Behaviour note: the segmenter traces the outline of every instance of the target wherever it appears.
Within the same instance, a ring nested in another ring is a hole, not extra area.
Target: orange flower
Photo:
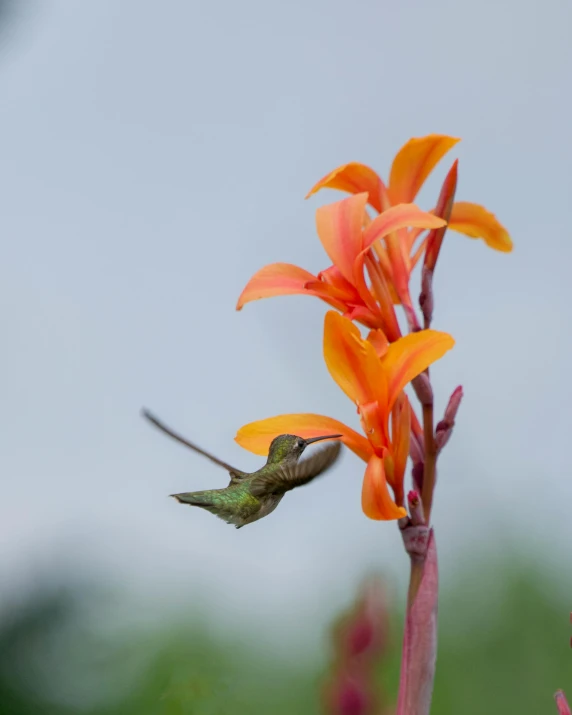
[[[338,421],[328,417],[312,414],[289,414],[251,423],[238,430],[236,441],[247,449],[258,454],[266,454],[272,438],[282,433],[293,433],[307,438],[336,432],[342,434],[341,441],[367,463],[362,490],[362,506],[366,515],[373,519],[384,520],[397,519],[405,515],[403,482],[409,447],[411,416],[409,402],[403,391],[406,385],[453,346],[454,341],[448,334],[431,330],[423,330],[401,338],[384,348],[380,358],[373,341],[362,339],[358,329],[351,321],[333,311],[328,311],[325,318],[324,341],[324,356],[330,374],[357,407],[365,437]],[[377,335],[377,348],[384,347]]]
[[[441,158],[460,140],[449,136],[432,134],[424,137],[410,139],[398,152],[391,167],[389,183],[387,187],[374,170],[362,164],[354,162],[339,167],[319,181],[307,194],[307,198],[323,188],[338,189],[352,194],[367,191],[369,195],[368,203],[380,213],[390,206],[407,202],[413,202],[425,181]],[[449,229],[462,233],[472,238],[481,238],[493,249],[504,252],[511,252],[512,242],[509,235],[493,214],[480,205],[467,202],[457,202],[453,206]]]
[[[308,193],[307,198],[322,188],[338,189],[352,194],[368,191],[368,204],[380,213],[397,204],[414,201],[423,184],[438,162],[460,139],[436,134],[410,139],[397,154],[391,168],[388,186],[369,166],[353,162],[337,168],[318,182]],[[373,284],[375,275],[386,283],[394,301],[403,304],[411,330],[419,328],[409,292],[409,278],[413,269],[425,250],[428,236],[415,249],[415,243],[422,233],[422,226],[413,230],[399,229],[375,243],[374,248],[378,258],[368,257],[368,271]],[[490,247],[507,253],[512,250],[512,242],[507,232],[494,215],[479,205],[466,202],[452,203],[456,182],[456,161],[446,180],[451,200],[447,210],[448,215],[437,213],[447,220],[448,228],[474,238],[482,238]]]
[[[372,245],[385,237],[407,227],[419,230],[435,229],[445,225],[444,220],[421,210],[413,204],[403,204],[391,207],[372,220],[365,210],[369,193],[362,192],[341,201],[318,208],[316,216],[317,233],[333,265],[321,272],[316,276],[294,265],[283,263],[272,264],[263,268],[252,277],[240,296],[237,305],[239,311],[247,302],[277,295],[294,294],[310,294],[320,298],[349,317],[371,328],[382,328],[391,341],[397,339],[400,334],[388,287],[384,283],[383,277],[377,277],[371,291],[364,278],[364,265],[368,260]]]

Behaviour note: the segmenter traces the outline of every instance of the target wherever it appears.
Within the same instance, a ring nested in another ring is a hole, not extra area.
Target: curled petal
[[[337,189],[352,194],[367,192],[369,196],[368,203],[380,213],[382,209],[382,195],[386,192],[386,188],[381,179],[375,171],[366,165],[356,162],[352,162],[337,168],[317,182],[304,198],[308,198],[323,188]]]
[[[362,250],[368,249],[376,240],[384,237],[400,229],[409,228],[432,229],[442,227],[447,222],[431,213],[423,211],[414,204],[410,203],[403,203],[396,206],[391,207],[373,219],[364,233]]]
[[[393,162],[390,174],[389,191],[392,203],[412,202],[425,181],[433,169],[443,156],[460,140],[456,138],[443,135],[432,134],[421,138],[412,138],[400,149]]]
[[[369,518],[377,520],[395,520],[407,515],[407,511],[402,507],[398,507],[393,500],[390,495],[385,475],[383,459],[374,454],[368,462],[364,478],[362,490],[362,507],[364,512]]]
[[[363,340],[357,327],[349,320],[333,311],[328,311],[325,316],[324,337],[324,358],[329,371],[333,378],[352,401],[362,405],[371,402],[378,402],[382,405],[387,401],[387,393],[385,389],[386,379],[374,346],[370,343]]]
[[[307,294],[320,297],[334,307],[343,310],[344,305],[337,295],[331,294],[327,290],[322,288],[316,276],[297,266],[285,263],[274,263],[264,267],[252,276],[238,299],[236,309],[240,311],[246,303],[264,298],[281,295],[302,294]]]
[[[443,355],[454,346],[454,340],[448,333],[432,330],[422,330],[403,337],[390,345],[387,353],[381,362],[389,384],[387,404],[390,411],[399,394],[410,381]]]
[[[306,283],[310,281],[315,281],[316,277],[307,271],[295,265],[284,263],[274,263],[264,267],[252,276],[238,299],[237,310],[239,310],[248,302],[271,296],[293,294],[304,292]]]
[[[256,454],[266,456],[271,442],[275,437],[281,434],[294,434],[306,439],[313,437],[331,434],[342,434],[341,441],[360,458],[367,462],[373,452],[372,448],[366,438],[344,424],[330,417],[308,413],[301,414],[285,414],[258,421],[252,422],[240,428],[234,440],[242,447]]]
[[[453,204],[448,228],[473,238],[482,238],[489,247],[502,252],[511,252],[513,248],[513,243],[508,233],[495,216],[480,205],[468,202],[457,202]]]
[[[362,233],[363,217],[368,197],[366,193],[361,193],[343,200],[319,208],[316,213],[316,220],[317,232],[327,254],[346,280],[353,283],[353,267],[355,259],[362,249]]]

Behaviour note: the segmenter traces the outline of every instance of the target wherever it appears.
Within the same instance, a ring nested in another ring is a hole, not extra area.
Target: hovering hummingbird
[[[266,464],[260,469],[252,473],[243,472],[220,460],[179,435],[166,426],[148,411],[144,409],[142,413],[151,423],[176,440],[209,459],[229,472],[231,480],[226,488],[175,494],[171,495],[181,503],[200,507],[209,511],[228,523],[240,528],[266,516],[274,510],[286,492],[309,482],[332,466],[340,454],[341,442],[336,442],[328,445],[305,460],[297,461],[308,445],[322,440],[339,438],[343,435],[328,435],[306,439],[290,434],[279,435],[271,442]]]

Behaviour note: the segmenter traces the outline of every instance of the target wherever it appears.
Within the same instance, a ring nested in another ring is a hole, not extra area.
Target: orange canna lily
[[[410,139],[397,154],[391,168],[388,186],[369,166],[354,162],[339,167],[323,178],[311,189],[306,198],[323,188],[338,189],[352,194],[368,191],[368,204],[381,214],[397,204],[414,201],[423,184],[438,162],[460,140],[449,136],[432,134],[421,138]],[[367,258],[367,267],[373,285],[380,280],[384,281],[393,300],[403,305],[411,329],[416,331],[419,327],[409,292],[409,281],[411,272],[423,254],[427,245],[428,235],[415,248],[415,243],[421,236],[423,228],[402,228],[384,237],[384,241],[377,241],[374,246],[375,258],[371,255]],[[447,228],[464,234],[472,238],[482,238],[490,247],[507,253],[512,250],[512,242],[508,233],[492,213],[479,205],[467,202],[453,202],[456,184],[456,161],[445,181],[444,187],[450,200],[446,214],[433,211],[447,220]]]
[[[377,331],[372,340],[364,340],[356,326],[348,319],[333,311],[328,311],[325,318],[324,339],[324,356],[329,372],[340,387],[357,406],[365,437],[340,422],[329,417],[313,414],[290,414],[250,423],[239,430],[235,439],[240,445],[257,454],[265,455],[273,438],[282,433],[293,433],[305,438],[329,434],[336,432],[342,435],[341,441],[367,463],[362,490],[362,504],[365,514],[372,519],[383,520],[398,519],[405,515],[403,482],[408,454],[411,425],[411,408],[403,390],[406,385],[453,346],[455,341],[448,334],[432,330],[424,330],[403,337],[390,344],[384,343]]]
[[[307,194],[306,199],[323,188],[338,189],[352,194],[367,191],[369,195],[368,203],[380,213],[390,206],[414,201],[423,184],[442,157],[461,140],[444,135],[433,134],[423,137],[410,139],[400,150],[395,157],[390,172],[389,183],[387,187],[374,170],[365,165],[355,162],[342,165],[321,179]],[[511,252],[512,242],[508,233],[493,214],[480,205],[467,202],[456,202],[453,206],[448,228],[474,238],[482,238],[491,248],[503,252]]]
[[[401,334],[394,311],[391,290],[382,274],[371,277],[371,289],[366,283],[364,275],[364,264],[369,267],[372,246],[384,238],[406,228],[417,230],[436,229],[445,225],[446,221],[430,213],[421,211],[415,204],[405,203],[390,207],[372,220],[365,211],[369,197],[368,192],[361,192],[341,201],[318,208],[316,216],[317,233],[333,265],[315,276],[299,267],[284,263],[271,264],[263,268],[252,277],[238,299],[237,310],[241,309],[247,302],[277,295],[296,294],[307,294],[319,297],[351,319],[355,320],[372,329],[381,328],[391,341],[396,340]]]

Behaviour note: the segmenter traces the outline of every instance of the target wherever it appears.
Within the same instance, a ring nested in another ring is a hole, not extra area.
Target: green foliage
[[[270,653],[261,653],[246,632],[240,641],[211,636],[207,621],[194,614],[191,622],[175,628],[171,623],[162,632],[108,627],[108,636],[87,626],[99,608],[92,592],[48,590],[11,606],[0,619],[0,714],[7,715],[216,715],[226,713],[256,715],[310,714],[320,712],[321,688],[331,654],[324,652],[321,662],[309,663],[303,658],[284,663]],[[439,655],[433,712],[440,715],[517,712],[521,715],[553,711],[552,694],[559,686],[572,690],[572,654],[568,645],[568,615],[570,604],[547,576],[509,563],[485,573],[461,574],[457,587],[441,596]],[[380,674],[380,685],[390,697],[397,693],[401,616],[394,617],[393,651]]]

